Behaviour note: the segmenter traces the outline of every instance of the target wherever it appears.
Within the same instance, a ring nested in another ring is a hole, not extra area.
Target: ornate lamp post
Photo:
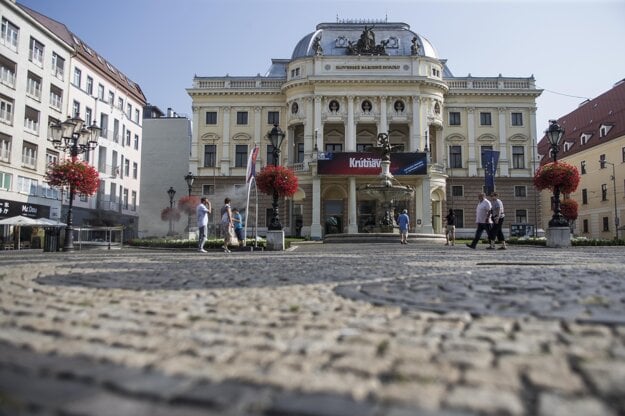
[[[273,129],[266,134],[271,143],[273,148],[273,158],[274,166],[280,166],[280,148],[285,137],[285,133],[275,123]],[[282,230],[282,226],[279,219],[278,204],[278,193],[274,189],[272,205],[273,213],[267,230]]]
[[[97,140],[101,130],[94,122],[91,126],[85,127],[85,123],[78,115],[72,118],[68,117],[64,122],[55,123],[50,126],[51,136],[49,140],[55,148],[64,152],[68,152],[71,157],[72,161],[76,161],[78,155],[95,149],[98,144]],[[65,229],[64,251],[74,251],[73,240],[72,212],[75,189],[73,184],[69,185],[69,201],[67,217],[67,225]]]
[[[172,235],[174,234],[173,229],[173,220],[171,214],[172,216],[174,197],[176,192],[171,185],[168,191],[167,189],[167,193],[169,197],[170,205],[169,229],[168,235]]]
[[[184,176],[184,178],[188,186],[188,195],[190,198],[192,191],[192,187],[195,177],[190,171],[188,174]],[[187,230],[190,234],[191,228],[191,215],[189,215],[188,218],[188,223]]]
[[[557,154],[559,150],[559,143],[564,134],[565,130],[558,125],[556,120],[550,120],[549,128],[545,131],[548,141],[551,147],[551,151],[553,156],[553,163],[557,162]],[[554,192],[554,213],[552,218],[549,222],[549,227],[568,227],[568,222],[561,213],[560,208],[560,187],[555,185]]]

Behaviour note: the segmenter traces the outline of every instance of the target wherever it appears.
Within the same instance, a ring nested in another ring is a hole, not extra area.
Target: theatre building
[[[486,149],[500,152],[494,185],[504,201],[510,222],[535,223],[539,204],[532,184],[537,126],[535,122],[536,98],[540,95],[533,78],[483,77],[455,77],[429,41],[404,23],[339,21],[335,23],[322,23],[296,43],[290,59],[273,59],[267,74],[247,77],[215,76],[196,76],[188,92],[193,102],[193,133],[189,168],[197,177],[193,185],[193,194],[207,196],[218,206],[226,196],[233,198],[233,206],[244,207],[246,167],[249,153],[256,147],[261,148],[256,167],[272,164],[272,147],[266,133],[277,123],[285,132],[286,138],[281,148],[280,164],[290,166],[298,174],[299,190],[292,198],[280,201],[280,219],[287,235],[304,235],[318,240],[331,233],[354,233],[374,232],[386,204],[362,189],[379,182],[380,164],[378,134],[387,133],[390,140],[391,168],[395,185],[413,188],[413,193],[392,203],[396,215],[399,209],[407,209],[412,220],[410,233],[435,234],[444,232],[443,221],[448,209],[454,209],[459,219],[459,229],[474,230],[476,194],[484,189],[484,162],[481,155]],[[260,198],[258,224],[262,234],[270,218],[270,198]]]

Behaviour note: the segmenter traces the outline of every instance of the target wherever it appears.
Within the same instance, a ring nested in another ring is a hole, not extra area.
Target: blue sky
[[[36,11],[62,22],[101,55],[141,86],[149,102],[165,110],[170,106],[179,113],[191,115],[191,101],[185,90],[192,85],[193,76],[253,75],[266,73],[272,58],[289,58],[297,42],[322,22],[334,22],[338,19],[385,19],[407,23],[416,32],[430,40],[455,75],[528,77],[534,75],[537,86],[546,90],[537,101],[537,121],[539,138],[549,119],[567,114],[586,98],[593,98],[610,89],[615,82],[625,78],[625,0],[568,1],[560,0],[524,1],[520,0],[476,1],[447,0],[361,1],[299,0],[110,0],[103,1],[67,0],[17,0]]]

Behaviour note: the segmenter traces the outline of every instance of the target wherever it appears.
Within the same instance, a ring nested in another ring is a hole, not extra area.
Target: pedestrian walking
[[[499,242],[503,245],[498,249],[503,250],[507,249],[507,248],[503,231],[503,224],[505,215],[503,202],[499,198],[497,193],[493,192],[490,196],[491,198],[492,212],[492,216],[493,226],[491,234],[491,239],[495,242]]]
[[[237,208],[233,208],[232,210],[232,214],[234,229],[235,234],[238,240],[239,246],[243,246],[244,242],[243,229],[243,220],[241,215],[238,209]]]
[[[489,245],[488,249],[494,249],[494,245],[491,238],[491,225],[492,227],[491,212],[492,206],[489,200],[485,198],[485,193],[478,193],[478,199],[479,201],[476,208],[476,219],[477,229],[474,238],[471,243],[465,244],[470,248],[475,249],[480,239],[483,232],[486,231],[489,239]]]
[[[400,243],[403,244],[407,244],[408,228],[409,230],[410,221],[407,209],[404,209],[398,218],[398,221],[400,233]]]
[[[208,252],[204,249],[204,245],[207,239],[208,214],[212,212],[212,208],[209,200],[203,196],[200,200],[200,202],[196,208],[197,224],[199,232],[198,241],[198,252]]]
[[[230,205],[231,199],[226,197],[224,201],[224,205],[221,209],[221,232],[224,239],[224,243],[222,247],[225,253],[231,253],[228,247],[232,242],[232,238],[234,235],[233,222],[231,206]]]
[[[446,240],[446,246],[450,245],[453,246],[455,245],[455,237],[456,217],[453,211],[453,209],[449,209],[448,213],[446,217],[446,230],[445,234]]]

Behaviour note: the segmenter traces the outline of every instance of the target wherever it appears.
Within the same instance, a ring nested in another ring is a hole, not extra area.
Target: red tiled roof
[[[558,157],[566,157],[576,153],[584,151],[592,147],[620,137],[625,136],[625,78],[617,83],[614,87],[601,95],[580,105],[577,109],[564,116],[557,119],[558,124],[566,130],[561,141]],[[544,134],[538,143],[537,154],[542,155],[541,164],[551,162],[551,157],[546,156],[549,152],[549,144]],[[610,130],[604,137],[600,137],[600,130],[603,125],[612,126]],[[585,144],[581,144],[581,134],[591,135]],[[564,153],[564,142],[571,143],[569,149]]]
[[[134,97],[144,106],[147,101],[139,85],[128,78],[122,73],[115,68],[77,36],[68,29],[66,25],[39,13],[21,4],[17,3],[19,7],[53,33],[65,42],[76,51],[82,61],[88,62],[93,67],[100,72],[102,76],[107,78],[114,84]]]

